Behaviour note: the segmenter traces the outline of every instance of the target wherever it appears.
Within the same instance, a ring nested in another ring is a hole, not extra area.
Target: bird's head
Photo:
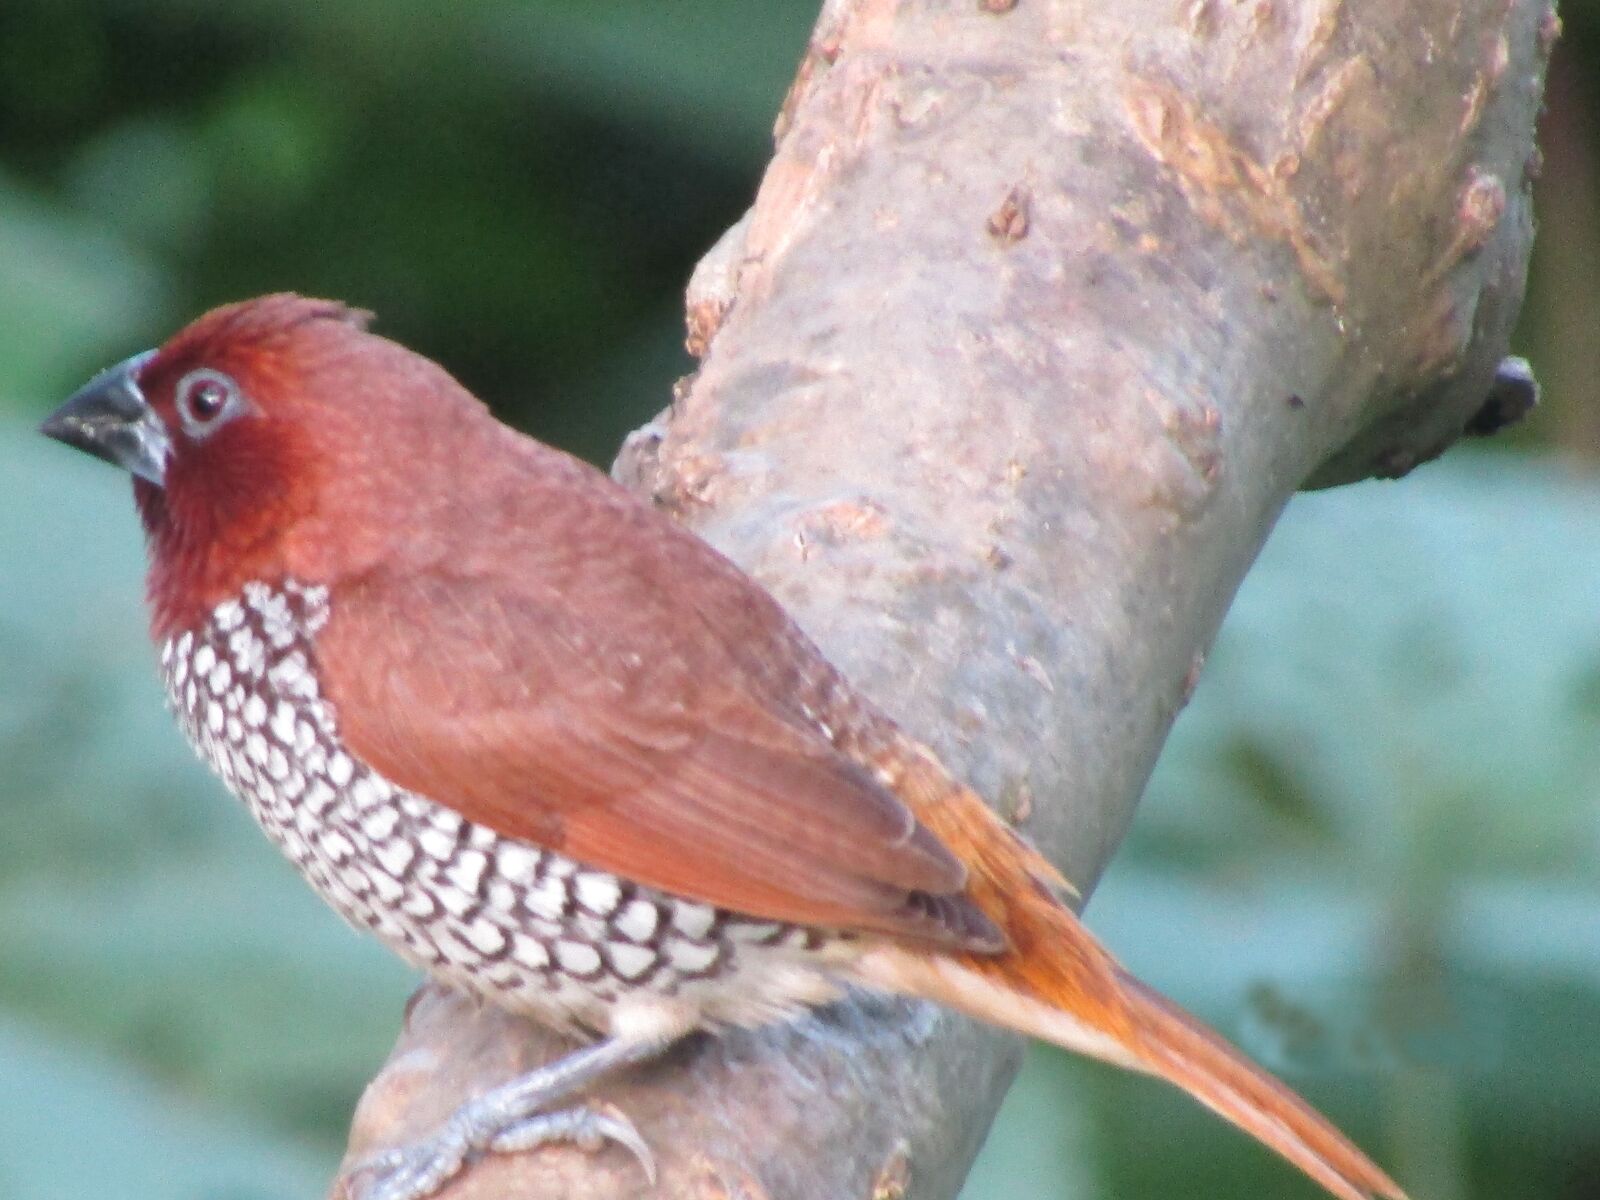
[[[429,465],[457,449],[483,407],[440,368],[394,343],[366,332],[368,314],[337,303],[284,294],[213,309],[156,349],[139,354],[101,373],[42,423],[42,433],[128,469],[151,548],[150,598],[158,637],[183,627],[252,580],[274,581],[289,576],[321,583],[362,568],[407,524],[407,507]]]

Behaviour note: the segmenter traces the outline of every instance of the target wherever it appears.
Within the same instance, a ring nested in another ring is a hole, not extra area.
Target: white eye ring
[[[193,439],[203,439],[244,409],[244,400],[236,382],[226,374],[207,368],[201,368],[184,375],[175,388],[175,406],[186,433]]]

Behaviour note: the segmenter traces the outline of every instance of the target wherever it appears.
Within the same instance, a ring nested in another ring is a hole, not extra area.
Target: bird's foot
[[[651,1184],[655,1179],[654,1157],[630,1119],[612,1108],[579,1107],[522,1117],[497,1128],[468,1105],[436,1133],[422,1142],[378,1153],[350,1168],[344,1175],[346,1194],[358,1200],[427,1200],[447,1184],[470,1160],[492,1153],[520,1153],[554,1142],[570,1142],[587,1151],[596,1151],[612,1141],[632,1152]]]
[[[610,1106],[584,1105],[548,1112],[548,1106],[602,1075],[660,1053],[665,1045],[607,1042],[576,1052],[492,1090],[463,1105],[434,1133],[420,1142],[381,1151],[355,1163],[341,1174],[342,1194],[350,1200],[428,1200],[473,1160],[488,1154],[524,1152],[553,1142],[570,1142],[587,1151],[598,1151],[609,1141],[628,1149],[653,1184],[656,1173],[652,1154],[630,1119]]]

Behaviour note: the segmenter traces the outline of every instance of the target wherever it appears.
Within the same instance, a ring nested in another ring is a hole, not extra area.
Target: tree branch
[[[1142,0],[1113,5],[1063,0],[829,0],[778,124],[777,150],[754,206],[703,262],[689,293],[691,344],[704,361],[668,415],[630,440],[616,468],[766,583],[851,678],[1025,828],[1087,893],[1113,851],[1237,584],[1294,489],[1399,473],[1445,449],[1484,406],[1520,300],[1531,237],[1528,173],[1544,63],[1558,26],[1546,0]],[[658,1152],[662,1197],[954,1197],[1020,1057],[1016,1041],[923,1006],[859,999],[791,1027],[697,1042],[600,1094],[629,1113]],[[558,1038],[432,989],[418,999],[393,1058],[365,1095],[352,1137],[352,1154],[423,1133],[471,1093],[562,1051]],[[624,1154],[556,1150],[480,1164],[446,1194],[452,1199],[640,1195],[644,1180]]]

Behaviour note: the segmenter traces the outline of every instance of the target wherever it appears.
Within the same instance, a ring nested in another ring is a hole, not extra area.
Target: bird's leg
[[[631,1151],[653,1183],[654,1161],[648,1147],[628,1118],[611,1109],[586,1105],[552,1111],[548,1107],[599,1078],[660,1055],[676,1040],[670,1036],[645,1040],[610,1039],[576,1051],[491,1090],[462,1105],[438,1130],[420,1142],[375,1153],[343,1173],[344,1194],[352,1200],[425,1200],[439,1190],[471,1160],[483,1154],[521,1152],[555,1141],[568,1141],[586,1149],[597,1149],[610,1140]]]

